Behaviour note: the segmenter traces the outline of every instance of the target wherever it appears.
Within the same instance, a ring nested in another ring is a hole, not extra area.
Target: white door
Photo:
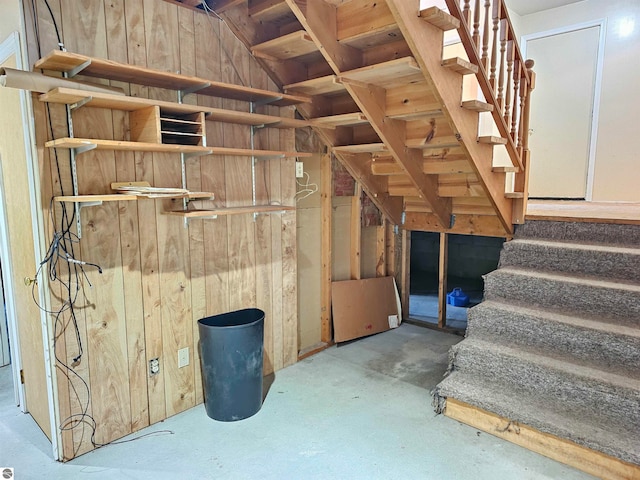
[[[526,57],[534,60],[537,77],[536,87],[532,95],[529,142],[531,155],[529,194],[534,198],[585,199],[587,195],[587,178],[589,169],[591,138],[594,107],[600,31],[600,25],[528,40],[526,44]]]

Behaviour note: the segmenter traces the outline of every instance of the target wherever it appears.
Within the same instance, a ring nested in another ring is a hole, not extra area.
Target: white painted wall
[[[640,130],[640,95],[637,90],[640,77],[640,2],[624,0],[586,0],[581,2],[554,9],[523,16],[510,12],[516,31],[522,36],[605,18],[606,26],[603,72],[598,126],[592,201],[640,201]],[[625,37],[620,30],[625,21],[628,28],[633,23],[633,29]],[[534,90],[532,102],[536,102]],[[536,153],[532,151],[533,159]]]
[[[0,42],[11,33],[15,31],[20,31],[21,18],[20,1],[18,0],[0,0]]]

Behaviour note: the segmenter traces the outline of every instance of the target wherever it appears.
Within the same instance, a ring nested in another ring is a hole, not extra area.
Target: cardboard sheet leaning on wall
[[[399,326],[402,318],[400,300],[394,277],[379,277],[370,279],[341,281],[332,283],[332,304],[334,335],[334,341],[338,343],[382,332]]]

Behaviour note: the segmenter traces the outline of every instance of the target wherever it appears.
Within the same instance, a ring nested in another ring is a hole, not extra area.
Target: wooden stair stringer
[[[444,116],[453,127],[464,151],[471,162],[477,176],[493,206],[505,231],[509,235],[513,234],[512,213],[513,209],[512,200],[505,198],[505,174],[492,172],[493,146],[481,143],[477,142],[479,114],[461,107],[460,94],[462,90],[462,76],[443,67],[440,56],[441,48],[425,48],[426,45],[442,47],[443,35],[442,30],[422,20],[416,15],[414,3],[401,0],[386,0],[414,56],[434,94],[440,102]],[[429,52],[437,52],[436,56]]]
[[[385,89],[371,85],[363,86],[346,80],[342,82],[385,144],[396,161],[402,167],[421,197],[431,209],[438,221],[438,228],[445,228],[450,224],[451,206],[451,200],[440,198],[437,193],[438,189],[437,177],[426,175],[422,172],[423,155],[420,149],[406,148],[406,126],[404,121],[386,118],[384,108]]]

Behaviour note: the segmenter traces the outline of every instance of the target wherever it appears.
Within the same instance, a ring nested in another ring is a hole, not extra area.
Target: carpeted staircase
[[[469,311],[466,339],[451,349],[449,373],[434,391],[434,407],[441,413],[449,397],[634,464],[640,464],[640,226],[534,221],[518,227],[515,239],[504,244],[499,269],[486,276],[484,302]]]

